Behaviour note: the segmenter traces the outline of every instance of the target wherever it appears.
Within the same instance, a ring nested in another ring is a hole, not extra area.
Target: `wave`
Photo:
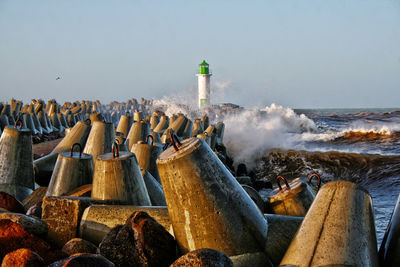
[[[333,151],[327,152],[315,152],[288,150],[287,151],[275,149],[266,153],[259,160],[255,169],[256,174],[259,179],[266,179],[273,181],[278,175],[282,175],[288,179],[293,179],[302,176],[307,176],[313,173],[319,173],[325,182],[339,179],[346,180],[366,185],[387,178],[400,176],[400,155],[394,155],[365,154],[349,153],[345,153]],[[399,179],[393,179],[392,184],[400,185]]]

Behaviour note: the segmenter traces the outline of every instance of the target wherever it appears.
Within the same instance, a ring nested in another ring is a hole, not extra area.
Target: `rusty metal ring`
[[[280,191],[284,191],[283,190],[280,184],[280,180],[281,180],[285,183],[287,190],[290,190],[290,187],[286,179],[282,176],[278,176],[276,179],[277,184],[280,190]]]
[[[113,158],[119,157],[119,148],[117,142],[113,142],[112,149]]]
[[[15,121],[14,128],[17,129],[17,124],[19,121],[19,125],[20,129],[22,129],[23,125],[22,121],[19,116],[18,119]]]
[[[181,146],[182,145],[179,140],[177,136],[173,133],[170,134],[171,143],[175,150],[175,151],[179,151],[179,146]]]
[[[313,174],[311,174],[308,179],[308,184],[312,185],[311,184],[312,178],[316,177],[318,180],[318,184],[317,182],[316,188],[319,189],[321,184],[321,179],[319,175],[315,173]]]
[[[82,152],[82,147],[80,143],[74,143],[71,148],[70,153],[70,157],[73,157],[73,151],[75,146],[78,146],[79,148],[79,158],[81,158]]]
[[[154,137],[153,136],[149,134],[149,135],[146,136],[146,138],[145,143],[148,144],[148,139],[151,138],[151,145],[153,145],[154,141]]]

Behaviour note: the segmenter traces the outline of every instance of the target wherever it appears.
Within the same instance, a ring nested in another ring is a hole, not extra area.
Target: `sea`
[[[382,240],[400,191],[400,109],[393,108],[383,109],[293,109],[274,104],[260,109],[244,109],[237,113],[224,118],[225,126],[225,143],[236,164],[245,163],[248,168],[255,171],[258,179],[267,180],[273,183],[279,174],[289,180],[310,175],[316,173],[321,176],[323,183],[335,180],[345,180],[354,182],[365,188],[371,195],[373,202],[377,239],[379,245]]]
[[[274,104],[264,107],[242,107],[231,104],[212,105],[208,113],[211,123],[222,121],[225,125],[223,141],[235,168],[242,162],[246,165],[248,171],[254,171],[257,180],[270,181],[276,187],[275,178],[280,175],[290,180],[300,177],[306,177],[314,173],[320,174],[323,183],[336,180],[343,180],[355,182],[365,188],[372,197],[378,246],[381,243],[400,191],[400,108],[362,109],[294,109],[280,105]],[[168,116],[179,112],[187,114],[190,119],[195,119],[202,115],[185,105],[176,104],[170,99],[164,99],[153,104],[156,109],[161,107]]]

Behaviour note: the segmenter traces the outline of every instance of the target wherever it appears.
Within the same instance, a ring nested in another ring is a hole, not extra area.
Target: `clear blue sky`
[[[125,100],[132,97],[159,98],[163,96],[192,91],[197,87],[196,72],[198,64],[205,58],[213,70],[212,87],[218,102],[232,102],[247,106],[265,106],[273,102],[294,108],[311,107],[400,107],[400,2],[396,0],[268,1],[96,1],[71,0],[65,1],[0,0],[0,101],[7,101],[12,97],[26,101],[32,98],[55,98],[60,102],[79,99],[97,99],[107,103],[113,100]]]

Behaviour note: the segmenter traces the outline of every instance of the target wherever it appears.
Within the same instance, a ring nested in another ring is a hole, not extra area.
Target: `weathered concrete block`
[[[80,220],[84,210],[90,205],[92,199],[83,197],[67,197],[61,196],[59,197],[46,197],[43,199],[42,212],[42,219],[47,222],[49,230],[48,231],[48,240],[60,247],[61,247],[71,239],[77,236]]]

